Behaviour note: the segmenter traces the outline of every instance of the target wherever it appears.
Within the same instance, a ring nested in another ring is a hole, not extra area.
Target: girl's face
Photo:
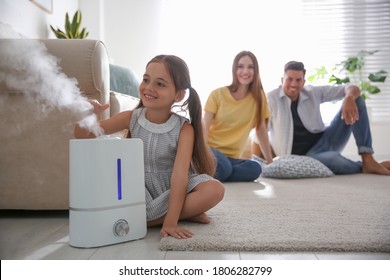
[[[252,59],[248,56],[243,56],[243,57],[239,59],[236,72],[238,80],[241,85],[248,85],[253,81],[254,75],[254,65]]]
[[[151,62],[147,67],[141,83],[139,87],[140,92],[140,96],[144,106],[152,108],[161,108],[165,107],[170,109],[174,102],[176,102],[177,96],[176,91],[173,80],[171,78],[167,70],[165,65],[161,62]]]

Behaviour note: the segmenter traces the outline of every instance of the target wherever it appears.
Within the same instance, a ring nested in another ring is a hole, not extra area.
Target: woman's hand
[[[108,103],[103,105],[99,102],[96,100],[88,100],[89,102],[93,107],[93,111],[95,114],[99,114],[103,112],[104,111],[109,108],[110,105]]]
[[[193,234],[193,233],[184,227],[177,225],[163,225],[161,230],[160,233],[162,237],[172,236],[173,237],[177,239],[182,239],[191,238]]]

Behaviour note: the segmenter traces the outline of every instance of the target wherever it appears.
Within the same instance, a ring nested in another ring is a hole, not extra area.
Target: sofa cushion
[[[110,90],[113,91],[118,92],[139,98],[139,82],[134,72],[127,68],[116,65],[111,64],[109,65],[110,73]]]
[[[289,179],[298,178],[306,178],[327,177],[334,176],[334,173],[327,167],[319,161],[313,158],[306,156],[292,155],[288,155],[275,158],[271,164],[267,165],[262,164],[262,177],[277,178]]]

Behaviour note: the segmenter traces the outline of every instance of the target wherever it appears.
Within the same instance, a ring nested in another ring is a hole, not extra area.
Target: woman
[[[258,162],[250,159],[242,159],[241,155],[248,139],[251,130],[255,129],[263,154],[267,163],[271,163],[272,159],[271,150],[268,137],[267,124],[267,120],[269,116],[269,112],[265,95],[260,78],[258,62],[254,54],[248,51],[242,51],[234,58],[232,69],[233,80],[231,85],[218,88],[212,91],[205,104],[203,120],[205,130],[204,134],[216,158],[217,166],[215,177],[222,182],[233,181],[252,181],[258,178],[261,173],[261,167]]]

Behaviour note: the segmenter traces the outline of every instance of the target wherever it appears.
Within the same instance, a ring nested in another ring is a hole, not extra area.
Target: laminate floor
[[[160,239],[159,228],[148,229],[146,237],[142,239],[103,247],[83,249],[73,247],[69,245],[69,222],[68,211],[36,211],[0,210],[0,259],[5,260],[390,260],[390,253],[335,253],[313,252],[231,252],[165,251],[159,250],[159,243]]]

